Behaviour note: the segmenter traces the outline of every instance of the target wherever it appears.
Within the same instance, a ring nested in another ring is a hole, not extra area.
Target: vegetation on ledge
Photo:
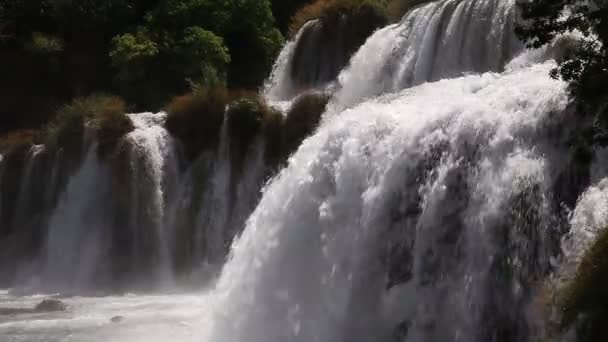
[[[590,122],[589,131],[585,133],[583,138],[587,144],[595,144],[606,145],[608,141],[608,114],[606,110],[608,103],[608,93],[603,89],[608,80],[608,23],[608,4],[604,2],[596,2],[592,5],[586,2],[577,2],[570,0],[539,0],[537,1],[520,1],[519,5],[521,9],[522,17],[526,20],[524,24],[516,28],[516,33],[526,44],[530,48],[538,48],[552,43],[562,35],[576,34],[578,38],[569,44],[558,62],[558,66],[550,73],[552,77],[562,79],[568,83],[570,91],[576,101],[579,108],[579,114]]]
[[[166,106],[167,116],[166,126],[170,133],[176,137],[184,144],[187,156],[193,160],[201,151],[212,146],[218,141],[221,128],[224,118],[224,113],[229,101],[229,92],[224,88],[213,88],[211,89],[200,89],[186,95],[176,97]]]
[[[314,132],[320,122],[322,114],[325,112],[326,106],[329,100],[329,96],[324,94],[312,93],[306,93],[299,96],[294,102],[288,113],[285,121],[283,130],[284,140],[284,144],[287,154],[294,152],[303,140]]]
[[[40,131],[31,129],[25,129],[23,130],[19,130],[13,131],[0,135],[0,154],[10,153],[11,151],[20,149],[23,147],[29,147],[35,144],[41,143],[41,135]]]
[[[45,141],[50,147],[65,148],[76,152],[82,145],[85,125],[89,125],[96,132],[99,151],[103,156],[112,151],[117,142],[134,128],[132,122],[126,115],[126,106],[124,101],[118,97],[103,95],[93,95],[88,97],[78,98],[59,109],[53,119],[46,128],[45,135]]]
[[[605,328],[608,322],[608,231],[605,229],[597,238],[591,247],[584,255],[574,277],[565,288],[558,293],[557,305],[561,313],[561,324],[562,329],[576,328],[576,334],[580,341],[597,342],[608,340],[608,332]]]

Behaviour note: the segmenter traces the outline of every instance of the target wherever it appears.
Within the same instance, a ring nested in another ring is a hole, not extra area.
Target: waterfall
[[[540,335],[528,307],[537,290],[534,285],[552,272],[555,259],[561,253],[560,238],[570,222],[565,221],[559,184],[574,161],[567,141],[573,128],[566,85],[548,76],[555,63],[541,60],[543,52],[525,53],[509,64],[522,48],[512,34],[516,14],[514,1],[483,0],[457,1],[445,0],[418,7],[405,16],[401,22],[376,32],[359,50],[339,78],[340,85],[317,133],[302,144],[285,169],[269,184],[242,235],[236,239],[213,294],[213,323],[207,341],[310,341],[525,341]]]
[[[31,208],[32,203],[31,196],[33,196],[36,190],[33,187],[33,181],[37,178],[34,172],[38,169],[38,165],[41,161],[39,155],[44,152],[44,146],[40,145],[34,145],[29,149],[25,160],[25,164],[18,194],[15,205],[16,206],[12,224],[13,229],[22,226],[27,226],[32,212],[35,212],[35,208]]]
[[[96,152],[96,145],[89,147],[81,167],[70,179],[63,194],[59,197],[59,202],[50,217],[48,223],[48,231],[41,261],[42,267],[39,276],[34,276],[28,285],[38,289],[44,288],[53,291],[77,291],[92,287],[96,283],[95,274],[104,264],[104,252],[108,247],[106,238],[105,229],[110,223],[109,200],[109,170],[101,164]]]
[[[179,319],[169,318],[151,334],[126,312],[126,324],[113,326],[119,335],[130,323],[137,328],[116,341],[167,340],[162,333],[205,342],[371,342],[505,342],[542,340],[544,319],[532,307],[545,281],[571,276],[594,240],[608,224],[607,150],[597,151],[593,168],[578,160],[570,139],[585,123],[577,117],[566,84],[549,76],[568,37],[546,48],[525,52],[513,33],[517,18],[516,0],[440,0],[413,8],[401,21],[376,31],[353,53],[317,51],[327,47],[317,41],[327,27],[320,21],[311,21],[283,48],[263,93],[272,105],[288,102],[305,89],[325,89],[330,83],[333,94],[319,126],[275,174],[266,154],[272,141],[265,134],[239,139],[226,113],[217,141],[204,146],[197,156],[186,158],[183,144],[165,129],[166,113],[128,114],[135,129],[124,137],[109,156],[101,156],[93,137],[71,171],[61,152],[34,145],[18,163],[0,154],[0,222],[25,222],[33,210],[41,218],[31,223],[44,238],[36,256],[28,259],[14,286],[70,293],[109,288],[117,291],[175,289],[186,284],[201,292],[179,303]],[[5,278],[2,258],[20,248],[13,227],[0,229],[0,275]],[[38,173],[50,180],[41,211],[31,203]],[[110,340],[105,316],[95,340]],[[152,307],[143,322],[170,306]],[[335,43],[347,25],[340,25]],[[17,185],[9,181],[19,173]]]
[[[514,34],[516,8],[514,0],[485,0],[473,1],[446,0],[433,2],[416,8],[404,16],[401,22],[378,31],[363,45],[352,59],[349,67],[339,75],[339,89],[334,101],[337,109],[345,108],[358,103],[362,100],[429,81],[435,81],[448,77],[453,77],[472,72],[500,71],[505,65],[523,47]]]
[[[504,330],[512,334],[510,340],[522,340],[528,333],[521,317],[525,317],[524,304],[531,294],[529,282],[547,272],[554,251],[549,238],[555,231],[551,208],[552,186],[569,157],[565,141],[556,147],[545,137],[561,123],[568,101],[563,83],[548,78],[551,62],[511,72],[464,77],[430,83],[372,100],[327,119],[315,136],[305,141],[283,172],[270,184],[241,237],[234,243],[232,257],[225,267],[217,287],[216,324],[211,341],[288,341],[387,340],[401,326],[404,341],[490,341]],[[521,220],[521,211],[525,209],[530,220]]]

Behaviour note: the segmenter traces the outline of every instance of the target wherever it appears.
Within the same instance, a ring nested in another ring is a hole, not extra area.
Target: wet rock
[[[124,316],[117,315],[119,316],[115,316],[110,319],[110,322],[113,323],[120,323],[124,321]]]
[[[67,305],[59,300],[53,299],[46,299],[41,302],[37,305],[36,306],[33,311],[37,313],[43,312],[47,312],[64,311],[67,309]]]
[[[41,302],[33,308],[0,308],[0,316],[16,315],[27,314],[33,314],[64,311],[67,310],[67,305],[59,300],[53,299],[46,299]]]
[[[32,309],[14,308],[0,308],[0,316],[7,316],[23,314],[32,313]]]
[[[399,342],[403,341],[407,337],[410,327],[411,323],[410,322],[406,320],[398,324],[394,331],[393,337],[395,342]]]

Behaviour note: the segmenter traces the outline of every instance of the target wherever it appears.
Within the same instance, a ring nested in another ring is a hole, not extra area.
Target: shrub
[[[348,16],[359,26],[367,26],[366,24],[371,22],[375,27],[381,26],[377,22],[387,22],[387,10],[385,2],[380,0],[318,0],[310,4],[303,7],[293,15],[289,29],[290,34],[293,38],[303,25],[312,20],[319,19],[323,22],[328,24],[334,22],[343,16]]]
[[[577,335],[581,341],[608,341],[608,331],[604,328],[608,322],[608,228],[597,239],[583,257],[575,276],[565,289],[561,290],[558,296],[558,305],[561,310],[561,326],[565,329],[577,324]],[[584,321],[576,322],[580,317],[584,317]]]
[[[298,92],[309,89],[314,89],[333,81],[348,63],[352,56],[375,30],[388,23],[384,1],[360,0],[318,0],[309,6],[305,6],[294,16],[290,32],[294,36],[303,24],[313,19],[319,19],[303,31],[295,47],[294,55],[289,72],[292,80],[293,86]]]
[[[212,89],[199,89],[192,93],[185,95],[176,97],[166,106],[167,116],[166,126],[170,133],[176,137],[184,144],[188,157],[193,159],[203,150],[212,146],[217,142],[223,121],[226,107],[229,102],[229,95],[227,90],[223,88],[216,88]]]
[[[306,137],[313,133],[320,121],[322,115],[325,111],[329,99],[328,95],[316,93],[305,93],[296,99],[289,110],[284,124],[283,133],[283,145],[285,150],[285,154],[289,154],[293,152]]]
[[[29,147],[35,144],[40,144],[40,132],[37,130],[29,129],[25,129],[21,130],[13,131],[9,132],[0,136],[0,154],[9,153],[11,151],[20,149],[23,147]]]
[[[243,97],[238,99],[229,105],[227,112],[227,117],[231,138],[235,139],[241,143],[246,145],[250,143],[257,134],[263,129],[266,121],[274,115],[274,111],[261,98],[257,97]]]
[[[49,146],[54,147],[66,148],[75,151],[81,147],[83,141],[84,127],[87,123],[96,130],[99,146],[99,152],[104,154],[113,148],[118,140],[133,129],[132,121],[125,114],[126,110],[126,106],[124,101],[118,97],[105,95],[92,95],[92,96],[77,98],[72,102],[60,108],[52,120],[47,127],[45,134],[45,140]]]

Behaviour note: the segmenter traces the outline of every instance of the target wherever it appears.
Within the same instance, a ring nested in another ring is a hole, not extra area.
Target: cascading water
[[[172,278],[184,268],[222,265],[226,250],[235,235],[230,254],[215,283],[197,295],[67,300],[82,317],[54,316],[30,329],[21,321],[0,322],[0,335],[32,342],[41,336],[50,341],[158,341],[259,342],[300,341],[499,342],[530,341],[542,336],[542,323],[530,306],[541,282],[570,262],[576,262],[606,222],[604,170],[592,176],[594,184],[574,203],[589,179],[577,173],[569,138],[580,123],[573,117],[565,83],[550,78],[552,50],[525,52],[512,33],[517,14],[514,0],[442,0],[415,8],[400,21],[371,35],[338,78],[339,85],[316,133],[304,142],[282,170],[259,192],[267,175],[265,161],[266,141],[258,136],[245,152],[236,149],[225,118],[219,141],[183,170],[178,147],[163,128],[164,114],[131,114],[135,129],[122,143],[126,146],[113,162],[101,161],[91,146],[79,169],[71,177],[50,217],[44,277],[75,283],[100,281],[99,269],[111,269],[116,255],[129,257],[134,269],[148,261]],[[289,79],[296,45],[289,43],[279,58],[265,94],[272,101],[290,99],[296,91]],[[113,327],[102,314],[91,315],[85,308],[109,315],[126,315],[126,324]],[[0,301],[12,301],[10,294],[0,292]],[[67,259],[80,259],[70,272]],[[113,173],[128,168],[122,179]]]
[[[64,193],[60,197],[59,202],[49,219],[46,243],[43,249],[42,266],[39,280],[36,275],[28,285],[38,289],[45,289],[53,291],[78,291],[92,287],[100,279],[95,279],[95,274],[103,264],[104,251],[108,248],[107,236],[105,230],[110,223],[110,213],[106,204],[109,200],[109,170],[101,164],[96,153],[96,145],[89,148],[81,167],[69,181]]]
[[[224,269],[217,288],[217,322],[210,341],[356,341],[387,340],[401,331],[403,341],[520,341],[527,337],[524,304],[531,294],[529,281],[535,276],[541,277],[550,267],[552,224],[554,220],[550,213],[551,189],[569,155],[564,144],[556,147],[544,136],[562,122],[568,100],[563,84],[547,77],[551,63],[503,74],[485,74],[431,83],[373,100],[327,119],[315,136],[307,140],[292,159],[290,164],[267,188],[243,235],[235,243],[232,257]],[[525,209],[533,219],[530,223],[516,214]]]
[[[339,89],[334,101],[338,110],[358,103],[362,100],[423,83],[461,75],[468,72],[500,71],[515,54],[522,49],[522,45],[514,35],[516,15],[514,0],[495,0],[473,1],[448,0],[433,2],[415,9],[405,16],[400,23],[389,26],[377,32],[366,42],[352,59],[349,67],[339,75]]]
[[[297,89],[293,83],[291,70],[293,67],[293,60],[296,47],[302,35],[309,27],[316,22],[312,21],[307,23],[302,27],[294,38],[294,39],[286,43],[279,55],[274,65],[270,76],[264,86],[264,93],[266,97],[272,101],[287,101],[294,97],[297,93]]]

